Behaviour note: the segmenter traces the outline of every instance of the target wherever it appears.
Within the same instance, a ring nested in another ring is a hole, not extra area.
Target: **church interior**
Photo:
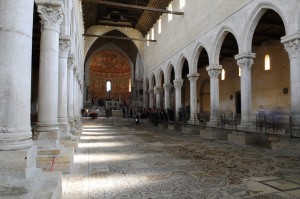
[[[37,199],[172,198],[300,198],[300,0],[159,0],[0,0],[0,80],[0,199]]]

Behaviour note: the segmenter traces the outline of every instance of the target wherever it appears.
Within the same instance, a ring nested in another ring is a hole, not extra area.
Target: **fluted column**
[[[153,107],[154,95],[154,90],[153,89],[149,89],[148,93],[149,91],[149,108],[151,108],[151,109],[155,107]]]
[[[300,137],[300,33],[284,37],[281,41],[284,45],[285,50],[288,52],[290,63],[290,82],[291,88],[290,86],[291,98],[291,103],[292,125],[292,129],[291,134],[296,137]]]
[[[170,93],[171,89],[173,86],[172,84],[168,83],[163,85],[165,97],[164,104],[165,102],[165,109],[170,108]]]
[[[197,80],[199,76],[199,74],[190,74],[187,76],[190,82],[190,116],[189,123],[192,124],[196,124],[198,123],[197,114],[197,84]]]
[[[71,133],[75,133],[76,132],[75,128],[74,117],[74,77],[73,70],[75,61],[73,56],[70,56],[68,60],[68,90],[67,95],[68,93],[68,120],[70,127],[70,131]]]
[[[208,125],[213,126],[217,126],[219,122],[219,75],[221,74],[222,66],[218,65],[211,65],[213,66],[209,66],[205,69],[207,70],[210,77],[210,95],[211,93],[210,100],[210,108],[211,106],[210,115],[210,120],[208,124]]]
[[[254,57],[255,59],[255,54],[251,53],[246,53],[248,54],[243,54],[235,56],[235,58],[237,61],[237,65],[240,67],[241,71],[241,118],[241,122],[240,127],[243,128],[248,128],[252,126],[253,126],[253,122],[251,118],[252,110],[252,89],[251,78],[252,80],[251,74],[251,70],[253,62]]]
[[[155,87],[156,99],[156,108],[162,108],[161,97],[162,91],[162,87],[157,87],[159,86]]]
[[[59,58],[59,75],[58,84],[59,88],[58,97],[58,119],[60,132],[61,134],[61,138],[71,138],[70,134],[70,126],[68,122],[68,92],[68,56],[70,48],[70,38],[66,37],[67,38],[60,38],[59,45],[60,49]]]
[[[181,89],[183,85],[183,79],[177,79],[173,81],[175,89],[175,99],[176,111],[175,109],[176,118],[178,117],[178,113],[179,109],[180,108],[182,107],[181,96]]]
[[[0,72],[1,76],[0,81],[0,151],[9,150],[18,150],[32,147],[32,135],[30,123],[30,104],[31,82],[31,56],[32,48],[33,6],[34,0],[12,0],[6,1],[1,0],[0,5],[1,12],[0,15],[0,44],[1,48],[0,55]],[[10,159],[6,159],[5,161],[7,164]],[[9,168],[12,168],[12,164]],[[2,151],[0,155],[2,156]]]
[[[46,2],[42,0],[37,0],[35,1],[38,6],[38,12],[41,19],[42,28],[41,29],[40,58],[39,80],[38,99],[38,120],[36,129],[39,134],[37,143],[39,147],[48,148],[54,148],[60,146],[58,141],[59,137],[58,118],[58,68],[59,60],[58,62],[59,54],[59,37],[60,25],[63,19],[62,10],[62,2],[56,1],[51,4],[46,5]]]

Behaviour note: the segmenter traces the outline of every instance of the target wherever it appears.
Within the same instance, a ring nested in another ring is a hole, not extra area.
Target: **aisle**
[[[123,121],[117,121],[112,125],[108,120],[100,119],[94,120],[85,120],[84,129],[81,136],[79,147],[74,160],[75,164],[72,175],[64,175],[63,184],[63,199],[86,199],[137,198],[141,199],[168,198],[275,198],[300,198],[300,158],[276,154],[270,150],[248,146],[244,147],[233,145],[226,142],[219,142],[204,140],[197,136],[182,136],[170,131],[156,130],[152,131],[148,128],[132,125]]]

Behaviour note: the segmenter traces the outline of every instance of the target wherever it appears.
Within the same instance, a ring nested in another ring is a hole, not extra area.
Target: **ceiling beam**
[[[172,14],[177,15],[184,15],[184,13],[182,12],[175,11],[171,11],[163,9],[154,8],[141,6],[125,4],[121,3],[111,2],[100,0],[80,0],[83,2],[89,2],[98,4],[106,6],[113,7],[129,9],[138,10],[142,10],[156,12]]]
[[[94,37],[103,38],[112,39],[127,40],[132,40],[146,42],[155,42],[158,40],[153,40],[141,39],[135,38],[123,37],[115,36],[101,35],[85,34],[83,34],[83,36],[88,37]]]

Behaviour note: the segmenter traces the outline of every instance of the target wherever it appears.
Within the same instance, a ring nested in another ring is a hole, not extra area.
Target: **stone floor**
[[[95,120],[89,119],[83,119],[84,128],[80,139],[79,146],[74,159],[75,164],[71,175],[63,175],[63,199],[89,199],[134,198],[147,199],[170,198],[174,199],[197,198],[255,198],[259,199],[276,198],[300,198],[300,157],[288,155],[284,153],[276,153],[268,149],[250,146],[240,146],[231,144],[226,141],[216,141],[206,140],[196,135],[182,135],[173,131],[160,129],[156,127],[140,125],[134,125],[123,119],[104,119],[99,118]]]

